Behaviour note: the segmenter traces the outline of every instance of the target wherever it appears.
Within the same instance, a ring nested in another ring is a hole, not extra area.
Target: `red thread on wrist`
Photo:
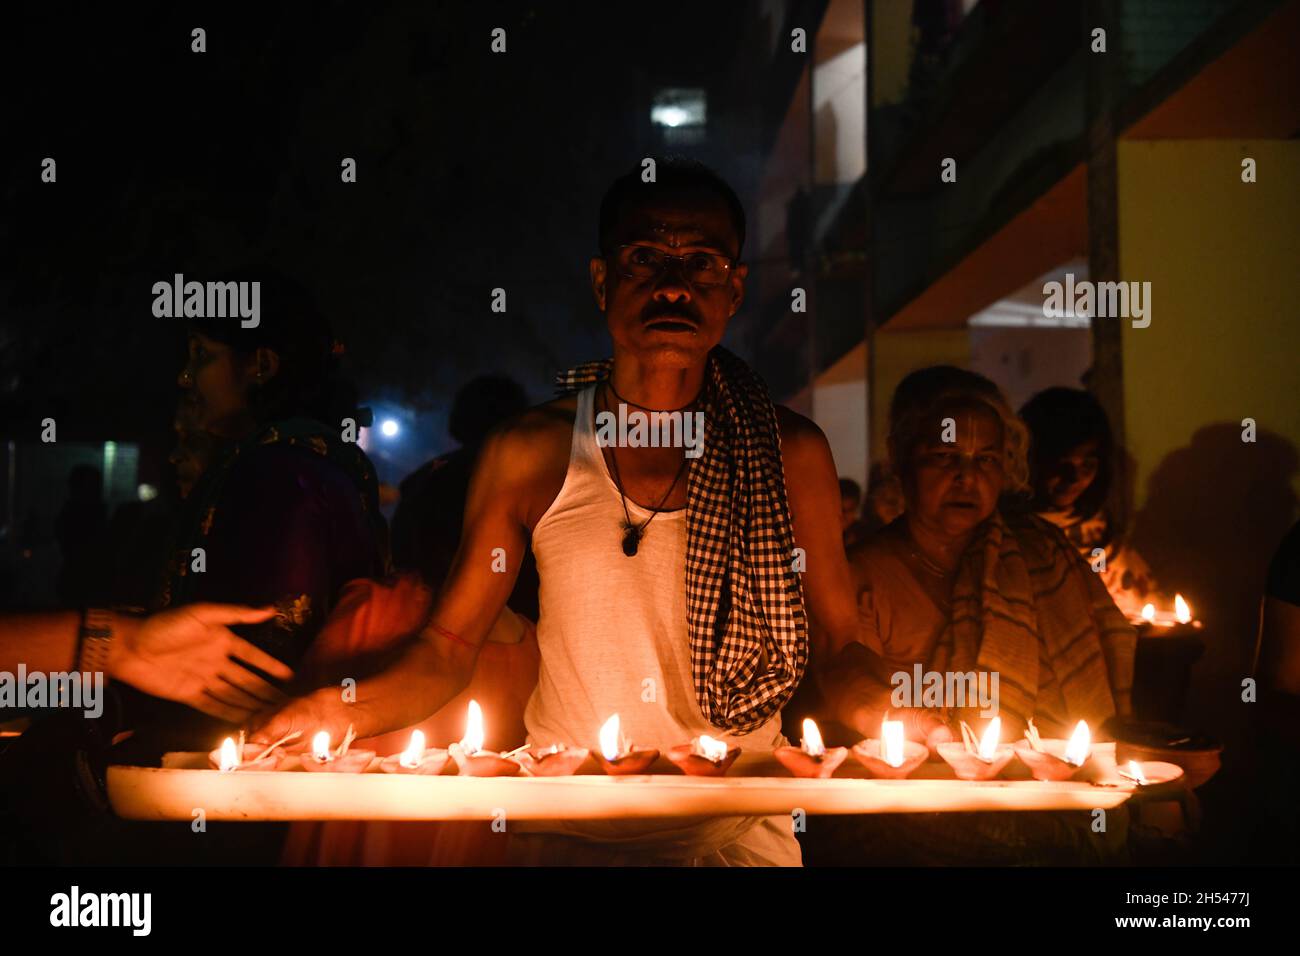
[[[439,634],[456,643],[472,648],[474,645],[449,630],[445,629],[430,621],[430,627]]]

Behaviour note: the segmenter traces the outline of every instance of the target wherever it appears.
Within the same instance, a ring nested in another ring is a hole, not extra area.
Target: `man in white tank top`
[[[745,215],[729,186],[701,166],[660,161],[656,183],[643,184],[638,171],[618,180],[601,205],[600,254],[590,261],[591,286],[613,341],[613,364],[607,380],[531,410],[497,431],[484,445],[467,498],[461,547],[428,625],[391,668],[358,684],[356,703],[343,704],[332,687],[290,703],[253,735],[262,740],[292,729],[329,729],[337,740],[351,723],[362,738],[414,724],[440,708],[468,684],[480,646],[511,593],[516,569],[531,539],[540,578],[540,679],[524,715],[531,744],[597,747],[599,726],[617,712],[626,736],[640,746],[668,749],[703,733],[760,752],[782,744],[779,710],[748,733],[731,733],[705,720],[693,678],[686,578],[688,475],[698,459],[687,428],[676,445],[620,443],[614,429],[596,427],[597,416],[678,412],[682,423],[699,410],[709,358],[743,299],[747,266],[739,263]],[[513,860],[547,864],[799,865],[801,854],[789,817],[511,824]],[[838,477],[827,441],[815,424],[781,406],[776,415],[793,538],[806,557],[801,589],[811,621],[839,643],[857,638],[856,605],[840,533]],[[498,548],[506,553],[508,573],[494,572]]]

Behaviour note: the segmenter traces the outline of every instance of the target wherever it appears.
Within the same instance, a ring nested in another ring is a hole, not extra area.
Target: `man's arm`
[[[527,544],[525,517],[538,493],[537,477],[545,466],[545,446],[533,440],[527,413],[522,424],[507,426],[486,440],[468,489],[461,542],[446,582],[426,625],[385,671],[357,683],[354,703],[345,702],[338,687],[325,687],[289,704],[253,731],[253,740],[271,740],[298,729],[308,736],[324,728],[337,740],[351,724],[359,737],[368,737],[409,726],[436,712],[469,684],[481,646],[511,594]],[[498,548],[505,551],[505,571],[494,570],[500,566]]]
[[[821,639],[813,654],[815,674],[835,719],[868,737],[878,735],[881,719],[890,707],[892,688],[877,656],[860,642],[856,591],[844,548],[840,522],[840,494],[837,471],[827,439],[815,423],[784,407],[777,406],[787,491],[797,545],[805,550],[806,568],[801,577],[809,612]],[[899,712],[896,708],[890,716],[903,720],[912,739],[951,739],[951,734],[936,715],[922,711]]]

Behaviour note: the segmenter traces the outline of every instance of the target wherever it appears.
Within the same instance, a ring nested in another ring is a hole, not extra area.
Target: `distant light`
[[[650,120],[653,124],[670,128],[691,127],[703,127],[707,120],[707,103],[705,90],[698,88],[666,88],[658,91],[652,99]]]
[[[146,483],[141,483],[137,489],[138,497],[141,502],[146,502],[155,499],[158,495],[158,489],[153,485]]]
[[[381,425],[381,431],[384,436],[390,438],[395,437],[399,432],[399,425],[394,419],[385,419]]]

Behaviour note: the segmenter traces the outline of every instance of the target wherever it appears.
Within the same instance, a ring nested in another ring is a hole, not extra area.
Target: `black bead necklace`
[[[632,521],[627,503],[627,499],[618,470],[615,447],[610,445],[610,461],[612,468],[614,481],[619,491],[625,517],[622,549],[625,556],[632,557],[637,554],[640,541],[650,523],[663,509],[664,504],[672,494],[689,464],[690,459],[684,455],[682,464],[676,476],[656,508],[651,509],[651,515],[639,527]],[[608,395],[604,395],[604,402],[607,412],[609,408]],[[612,385],[606,382],[609,390],[613,391]]]

